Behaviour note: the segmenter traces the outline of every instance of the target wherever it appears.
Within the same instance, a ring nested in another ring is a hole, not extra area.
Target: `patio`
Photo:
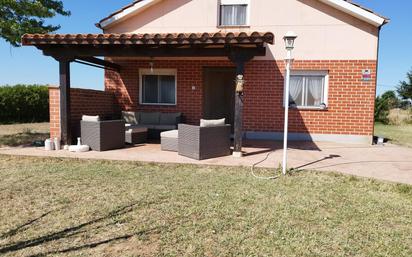
[[[305,170],[335,171],[347,174],[401,183],[412,184],[412,149],[404,147],[388,144],[384,146],[356,144],[344,144],[321,142],[300,142],[296,141],[290,143],[288,162],[290,168]],[[260,162],[257,167],[271,168],[278,167],[282,159],[282,141],[244,141],[244,157],[236,158],[229,156],[199,161],[181,156],[174,152],[161,151],[158,141],[117,150],[102,152],[71,153],[67,151],[46,151],[42,148],[25,147],[17,148],[0,148],[0,154],[31,156],[54,157],[134,161],[185,164],[213,165],[234,166],[242,166],[251,167],[256,163]]]

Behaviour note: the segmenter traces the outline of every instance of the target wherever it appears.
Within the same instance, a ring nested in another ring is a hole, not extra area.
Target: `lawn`
[[[210,167],[206,166],[145,164],[134,162],[97,161],[0,156],[0,255],[13,256],[226,256],[412,256],[412,187],[329,173],[299,172],[271,181],[254,179],[247,168]]]
[[[410,147],[412,147],[412,124],[406,125],[386,125],[381,123],[377,123],[375,126],[375,133],[373,133],[377,136],[382,136],[389,139],[392,143],[398,144]]]
[[[43,141],[47,138],[49,138],[49,123],[26,123],[22,124],[0,125],[0,146],[14,146],[29,145],[36,141]]]

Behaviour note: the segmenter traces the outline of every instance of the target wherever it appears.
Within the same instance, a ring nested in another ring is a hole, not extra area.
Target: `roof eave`
[[[125,8],[103,19],[98,23],[96,25],[98,28],[105,29],[116,23],[128,18],[131,16],[135,15],[153,5],[163,0],[142,0],[140,1],[136,1]]]
[[[388,19],[370,11],[368,11],[350,2],[342,0],[318,0],[326,4],[334,7],[337,9],[353,16],[368,23],[377,27],[380,27],[384,25],[389,22],[389,19]]]

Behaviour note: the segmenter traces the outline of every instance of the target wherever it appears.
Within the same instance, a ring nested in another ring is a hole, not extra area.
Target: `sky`
[[[404,80],[408,71],[412,68],[412,20],[410,10],[412,10],[412,0],[354,0],[358,3],[375,11],[391,19],[390,23],[384,26],[381,32],[378,77],[378,84],[377,93],[381,94],[388,90],[393,90],[400,80]],[[14,48],[0,38],[0,85],[29,84],[43,84],[58,85],[58,63],[52,58],[43,56],[41,52],[34,47],[26,47]],[[128,4],[133,0],[63,0],[65,8],[73,13],[70,17],[56,17],[47,21],[53,24],[61,24],[61,29],[55,33],[101,33],[100,29],[96,28],[94,24],[102,18]],[[71,64],[72,74],[71,79],[72,87],[103,89],[103,70],[77,64]]]

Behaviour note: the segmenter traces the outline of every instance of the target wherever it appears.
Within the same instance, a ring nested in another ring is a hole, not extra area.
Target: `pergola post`
[[[242,152],[243,130],[243,91],[241,92],[236,91],[235,96],[235,106],[234,129],[234,146],[233,157],[242,157]],[[245,63],[255,57],[249,53],[242,52],[242,49],[233,49],[229,58],[236,66],[236,79],[240,76],[244,79],[244,69]]]
[[[61,138],[62,142],[66,145],[70,145],[72,143],[71,132],[71,126],[70,119],[71,115],[70,100],[70,64],[71,60],[66,58],[62,59],[58,59],[59,63],[60,90],[60,122]]]
[[[234,128],[234,147],[233,156],[237,157],[241,157],[242,156],[242,152],[243,130],[243,94],[239,92],[235,92],[235,107]],[[236,63],[236,77],[240,76],[239,75],[243,76],[244,74],[244,61],[242,60],[237,60]]]

